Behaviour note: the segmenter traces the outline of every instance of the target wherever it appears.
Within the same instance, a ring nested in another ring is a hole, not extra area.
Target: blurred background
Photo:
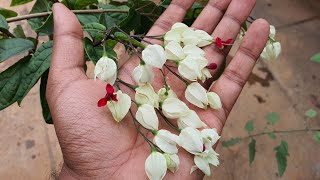
[[[299,180],[320,179],[320,143],[315,140],[313,129],[320,129],[320,64],[309,60],[313,55],[320,52],[320,0],[257,0],[257,4],[251,15],[256,18],[265,18],[276,27],[277,31],[276,39],[282,43],[282,53],[279,59],[275,61],[261,61],[257,64],[233,110],[230,115],[223,131],[222,138],[216,150],[220,155],[221,165],[213,170],[212,176],[204,179],[262,179],[295,179]],[[42,116],[39,94],[39,84],[37,84],[24,100],[21,107],[15,104],[0,112],[0,179],[49,179],[52,173],[59,173],[63,159],[53,126],[45,123]],[[279,175],[274,148],[282,141],[287,141],[289,155],[287,161],[287,167],[283,177]],[[11,9],[17,12],[21,15],[28,14],[34,2],[22,6],[10,7],[10,1],[0,1],[0,7]],[[251,141],[247,129],[256,140],[256,147],[255,160],[249,165],[249,156],[248,145]],[[17,60],[12,59],[0,64],[0,73]],[[27,29],[27,21],[22,21],[10,24],[11,29],[19,24]],[[311,109],[319,114],[314,116],[305,113]],[[33,33],[29,27],[29,35]],[[270,134],[264,132],[275,132]],[[234,138],[233,142],[228,140]]]

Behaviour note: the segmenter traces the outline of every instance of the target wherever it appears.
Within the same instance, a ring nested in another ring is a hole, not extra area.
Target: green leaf
[[[320,53],[319,53],[315,54],[315,55],[311,57],[311,61],[318,63],[320,63]]]
[[[83,9],[88,6],[90,6],[88,5],[98,4],[98,1],[96,0],[76,0],[74,5],[74,9]]]
[[[231,138],[230,140],[226,141],[222,141],[222,146],[225,147],[230,147],[241,142],[243,140],[240,138]]]
[[[276,136],[273,132],[269,132],[271,133],[268,133],[268,137],[274,140],[275,138],[276,140]]]
[[[18,100],[19,105],[25,96],[39,79],[45,71],[49,68],[52,50],[53,42],[47,42],[40,47],[32,57],[28,56],[22,59],[12,66],[7,69],[0,74],[0,110],[4,109],[12,104]]]
[[[39,48],[37,50],[31,59],[28,63],[24,70],[22,78],[23,78],[22,88],[21,88],[23,93],[19,93],[20,95],[19,99],[18,100],[18,104],[20,104],[23,99],[27,94],[40,78],[45,71],[49,68],[51,59],[53,45],[53,41],[48,41],[50,42],[45,43]]]
[[[276,158],[278,167],[278,171],[281,178],[282,177],[286,169],[287,165],[287,156],[289,156],[288,149],[288,143],[285,141],[281,141],[281,144],[274,148],[274,149],[276,152]]]
[[[134,9],[130,9],[129,12],[128,16],[122,21],[119,23],[119,27],[124,31],[127,33],[129,33],[134,30],[137,34],[139,32],[139,28],[141,28],[141,15],[137,13]]]
[[[18,99],[17,97],[17,93],[19,89],[22,82],[22,76],[23,70],[26,66],[27,62],[31,59],[31,56],[27,56],[22,59],[4,71],[0,73],[0,80],[1,78],[0,85],[0,110],[2,110],[7,107],[14,103]]]
[[[53,124],[52,118],[48,104],[46,98],[46,91],[48,76],[49,70],[48,70],[42,75],[41,79],[40,90],[40,102],[41,100],[42,111],[43,117],[47,124]]]
[[[119,25],[128,15],[128,13],[116,12],[109,12],[107,13],[102,13],[99,19],[99,22],[107,27],[108,29],[116,25]],[[112,9],[125,10],[129,11],[129,7],[125,5],[117,6],[109,4],[103,4],[105,5],[100,5],[98,6],[104,9]]]
[[[25,4],[30,2],[34,0],[12,0],[11,3],[10,7],[11,6],[15,6]]]
[[[0,8],[0,15],[4,16],[6,18],[16,17],[18,14],[15,12],[14,11],[2,8]]]
[[[99,60],[101,56],[98,56],[97,52],[96,52],[94,47],[93,44],[90,39],[86,37],[83,42],[84,42],[84,46],[85,52],[89,59],[95,64],[96,64],[98,60]]]
[[[78,14],[76,15],[81,24],[83,25],[91,23],[95,23],[93,22],[98,23],[99,21],[99,16],[101,15],[97,14]]]
[[[51,1],[47,0],[36,0],[36,1],[31,11],[30,10],[30,14],[34,13],[38,13],[50,11],[52,5]],[[42,26],[44,21],[48,18],[45,17],[40,17],[42,18],[37,18],[29,19],[28,22],[32,29],[35,30]]]
[[[314,135],[313,137],[316,142],[320,144],[320,131],[317,131]]]
[[[95,38],[98,34],[104,34],[102,33],[106,31],[106,27],[104,25],[97,23],[93,22],[95,23],[90,23],[83,26],[83,31],[87,31],[94,40]]]
[[[265,119],[267,120],[268,124],[269,124],[273,125],[279,121],[279,117],[278,113],[274,112],[270,112],[270,113],[266,115]]]
[[[41,33],[41,35],[51,35],[53,34],[54,24],[53,13],[51,13],[47,18],[43,24],[39,27],[35,29],[35,31]]]
[[[17,38],[11,38],[9,39],[1,39],[0,42],[0,62],[1,62],[14,56],[17,55],[21,54],[33,48],[34,45],[33,42],[25,39]]]
[[[245,130],[250,134],[254,129],[253,122],[253,120],[251,120],[247,122],[245,126]]]
[[[254,160],[256,151],[256,141],[255,139],[251,139],[251,141],[248,146],[249,148],[249,160],[250,166]]]
[[[18,38],[26,38],[24,31],[21,25],[17,25],[16,28],[13,29],[13,34]]]
[[[6,20],[4,16],[0,14],[0,29],[4,29],[8,30],[9,28]]]
[[[314,110],[314,109],[310,109],[305,112],[305,116],[309,118],[313,118],[317,116],[317,111]]]

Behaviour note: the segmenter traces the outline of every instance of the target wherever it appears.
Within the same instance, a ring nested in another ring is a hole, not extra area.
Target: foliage
[[[314,110],[314,109],[310,109],[305,112],[305,116],[309,118],[313,118],[317,116],[317,111]]]
[[[318,63],[320,63],[320,53],[318,53],[316,54],[311,57],[311,61]]]
[[[21,103],[23,99],[34,85],[41,79],[40,94],[41,103],[43,110],[43,117],[47,123],[52,123],[50,112],[46,100],[45,94],[48,72],[49,69],[53,43],[50,41],[37,48],[38,41],[38,37],[27,37],[23,29],[20,25],[16,26],[11,34],[6,18],[17,17],[17,13],[11,10],[0,8],[0,63],[18,55],[28,54],[12,66],[0,73],[0,88],[2,89],[0,105],[0,111],[16,102]],[[103,50],[101,42],[105,36],[104,33],[109,29],[118,26],[127,33],[146,34],[155,21],[165,10],[171,1],[166,0],[159,4],[155,4],[153,1],[145,0],[131,0],[121,3],[112,1],[108,4],[101,4],[96,0],[70,0],[66,1],[62,1],[68,8],[75,10],[90,9],[119,10],[119,12],[89,13],[87,14],[76,14],[85,31],[89,33],[89,37],[84,38],[84,49],[87,60],[96,63],[103,53]],[[28,19],[28,23],[35,32],[40,36],[47,36],[52,40],[53,28],[53,15],[52,13],[45,17],[36,17]],[[35,3],[30,12],[30,14],[45,12],[50,12],[54,1],[48,0],[35,0]],[[203,8],[202,4],[195,4],[186,18],[186,21],[193,22],[196,17]],[[109,57],[115,59],[117,56],[113,49],[116,43],[113,39],[107,40],[106,52]],[[16,6],[28,3],[34,0],[11,0],[11,6]],[[125,41],[126,36],[112,31],[110,37],[114,35],[115,38],[121,38]],[[135,45],[140,44],[137,40],[130,42]]]
[[[285,141],[281,141],[281,144],[274,148],[274,149],[276,152],[276,158],[278,167],[279,175],[282,176],[283,176],[285,169],[286,171],[287,163],[287,156],[289,156],[288,149],[288,143]]]

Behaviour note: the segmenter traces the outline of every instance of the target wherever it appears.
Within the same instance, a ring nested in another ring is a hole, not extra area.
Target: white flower
[[[201,77],[198,79],[200,80],[204,83],[207,79],[212,78],[212,76],[210,72],[207,68],[203,68],[201,71]]]
[[[198,169],[199,168],[206,176],[210,176],[211,174],[210,164],[216,166],[220,165],[219,164],[218,155],[213,149],[211,149],[205,152],[200,155],[195,155],[194,157],[194,161]],[[196,169],[192,168],[191,171],[191,173]]]
[[[162,88],[158,91],[157,95],[158,93],[159,102],[162,103],[165,99],[170,98],[177,98],[177,96],[174,91],[170,89],[170,86],[168,91],[166,88]]]
[[[195,81],[199,78],[200,79],[203,75],[202,70],[207,66],[208,62],[205,58],[201,56],[196,56],[190,55],[180,62],[179,63],[178,68],[178,72],[184,77],[191,81]]]
[[[179,141],[179,137],[176,135],[166,130],[162,129],[158,131],[157,132],[154,138],[154,142],[163,152],[171,154],[175,154],[178,153],[178,149],[176,146],[176,145]]]
[[[148,104],[155,107],[156,108],[160,107],[159,106],[158,100],[158,96],[155,92],[151,84],[147,83],[147,84],[140,85],[137,89],[136,87],[135,100],[138,104]]]
[[[155,44],[153,45],[148,45],[142,52],[142,58],[144,62],[148,65],[153,66],[151,67],[156,67],[160,69],[161,69],[164,64],[165,64],[166,60],[165,51],[163,47],[159,45]]]
[[[272,25],[270,25],[270,32],[269,37],[273,39],[274,39],[276,34],[276,30],[274,26]]]
[[[154,73],[151,66],[147,65],[143,65],[141,64],[135,68],[132,73],[132,76],[135,82],[139,84],[152,83],[152,82],[154,78]]]
[[[109,101],[107,104],[108,109],[110,110],[114,119],[118,122],[119,122],[125,117],[129,110],[131,106],[131,97],[126,94],[122,93],[121,89],[116,92],[117,96],[117,102],[113,101]]]
[[[260,56],[262,58],[266,60],[274,60],[278,58],[281,52],[281,46],[280,42],[268,42],[266,46]]]
[[[201,120],[195,111],[191,110],[184,116],[179,118],[177,122],[179,128],[182,129],[189,127],[196,128],[200,128],[208,126],[203,122]]]
[[[212,92],[207,92],[205,88],[203,88],[198,82],[194,82],[190,84],[189,84],[185,92],[185,96],[188,101],[192,104],[198,107],[203,109],[207,109],[207,107],[209,104],[211,108],[214,109],[220,109],[222,106],[220,98],[216,93]]]
[[[188,101],[194,105],[200,108],[206,109],[209,103],[208,102],[207,91],[197,82],[193,82],[187,86],[187,88],[185,92],[185,96]]]
[[[94,79],[98,78],[97,77],[101,80],[107,82],[107,83],[112,85],[115,83],[117,75],[117,66],[114,60],[111,59],[107,57],[104,57],[100,58],[98,62],[97,62],[95,66],[94,73],[95,74]]]
[[[174,119],[179,118],[183,116],[189,112],[189,109],[185,103],[181,101],[177,98],[168,98],[163,102],[162,107],[162,111],[164,115],[168,118]]]
[[[179,168],[180,162],[179,158],[177,154],[169,154],[165,153],[163,154],[166,159],[167,167],[172,173],[176,172]]]
[[[167,164],[166,159],[164,155],[158,152],[152,152],[148,157],[145,162],[145,170],[147,175],[150,180],[162,180],[166,174],[167,168]]]
[[[194,128],[188,127],[186,128],[181,130],[181,132],[179,136],[180,140],[179,141],[179,145],[187,151],[192,154],[198,155],[204,151],[204,146],[203,139],[202,139],[200,131]]]
[[[167,44],[172,41],[174,41],[180,43],[181,41],[182,35],[185,30],[190,29],[188,26],[182,23],[176,23],[172,26],[171,30],[166,33],[164,37],[164,43]]]
[[[196,56],[200,55],[201,56],[205,56],[205,52],[200,48],[194,45],[187,45],[183,47],[183,51],[185,55],[191,55]]]
[[[189,30],[185,30],[182,35],[182,41],[184,44],[185,45],[195,45],[199,47],[203,47],[208,45],[212,43],[213,42],[213,38],[206,32],[202,30],[198,30],[188,29]]]
[[[154,107],[148,104],[143,104],[143,105],[139,107],[136,113],[136,118],[139,123],[144,127],[151,130],[155,131],[158,130],[159,122],[157,115],[155,111]]]
[[[219,109],[223,106],[222,105],[220,98],[216,93],[212,92],[208,92],[207,95],[209,104],[212,109]]]
[[[183,49],[180,44],[180,43],[173,41],[172,41],[168,43],[165,47],[166,58],[170,60],[176,61],[180,61],[184,59],[186,56],[184,52],[183,53]]]
[[[203,139],[203,141],[205,144],[206,148],[207,148],[211,149],[214,144],[220,139],[220,136],[218,134],[216,129],[214,128],[212,129],[205,129],[201,130],[201,135]]]

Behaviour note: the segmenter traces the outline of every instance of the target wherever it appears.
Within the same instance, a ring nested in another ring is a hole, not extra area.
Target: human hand
[[[54,14],[54,46],[47,90],[47,98],[54,122],[55,127],[64,158],[64,166],[59,178],[113,179],[146,179],[144,168],[144,163],[150,151],[149,145],[138,134],[129,116],[120,123],[116,123],[107,108],[97,108],[97,101],[105,95],[105,83],[87,78],[83,69],[84,63],[84,57],[82,41],[83,35],[81,27],[74,14],[61,4],[55,4],[53,8]],[[220,134],[224,124],[249,75],[266,43],[269,33],[269,24],[264,20],[256,20],[249,29],[237,53],[222,75],[210,89],[220,96],[223,106],[220,110],[204,110],[194,109],[200,117],[209,127],[217,129]],[[236,38],[240,28],[240,24],[246,20],[255,4],[255,0],[211,0],[192,26],[197,29],[205,30],[214,37],[219,37],[223,39]],[[187,9],[192,6],[195,0],[174,0],[168,8],[149,31],[148,35],[158,35],[165,34],[171,27],[175,23],[183,20]],[[182,149],[179,150],[180,169],[174,174],[168,172],[166,178],[171,179],[203,179],[203,174],[199,171],[189,174],[193,161],[193,157]],[[205,48],[206,56],[210,63],[216,63],[219,68],[230,48],[225,49],[223,54],[213,45]],[[120,68],[119,77],[127,82],[131,82],[131,70],[140,63],[138,57],[133,57]],[[184,95],[185,85],[168,73],[168,83],[172,84],[171,88],[180,96]],[[161,79],[154,81],[153,85],[156,90],[163,86]],[[211,82],[207,82],[204,86],[208,88]],[[130,90],[123,88],[125,92]],[[211,71],[213,75],[216,71]],[[149,138],[153,136],[148,134]]]

